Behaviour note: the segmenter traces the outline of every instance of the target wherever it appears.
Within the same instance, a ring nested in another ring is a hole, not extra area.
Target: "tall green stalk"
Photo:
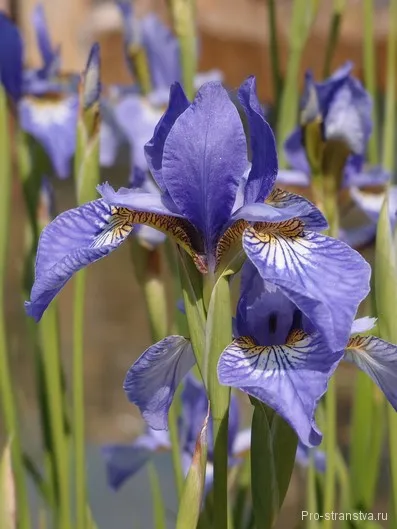
[[[326,465],[324,496],[324,512],[331,512],[335,506],[335,500],[336,496],[335,491],[335,475],[336,463],[335,456],[337,449],[337,392],[335,375],[329,381],[328,388],[325,399],[325,427],[326,435],[325,439]],[[339,213],[337,199],[337,189],[327,189],[324,195],[324,203],[326,215],[330,228],[328,233],[332,237],[337,238],[339,234]],[[323,526],[324,529],[332,529],[332,520],[324,519]],[[326,177],[330,185],[335,184],[337,180],[336,178]]]
[[[372,164],[378,163],[379,159],[379,119],[377,111],[377,95],[376,78],[375,55],[375,45],[373,21],[374,19],[374,13],[373,0],[363,0],[364,29],[363,38],[363,54],[365,87],[371,96],[373,101],[372,116],[373,129],[369,140],[368,149],[368,161]]]
[[[397,84],[396,80],[397,72],[397,0],[390,0],[389,15],[389,21],[390,23],[388,35],[387,58],[387,71],[386,94],[384,117],[383,138],[382,136],[383,143],[382,164],[384,168],[392,172],[394,168],[395,158],[395,147],[396,111],[396,94]]]
[[[184,89],[188,98],[193,99],[195,92],[194,81],[197,65],[197,46],[196,31],[195,8],[195,0],[169,0],[173,21],[174,29],[179,41],[182,70],[182,76]]]
[[[336,46],[338,41],[343,13],[345,6],[345,0],[334,0],[334,5],[332,17],[330,25],[325,56],[324,66],[323,73],[323,77],[326,78],[330,75],[331,71],[331,66]]]
[[[279,158],[279,165],[281,168],[285,167],[286,163],[283,147],[284,142],[289,133],[295,128],[298,111],[299,90],[296,89],[299,84],[299,72],[302,53],[314,18],[317,11],[318,1],[314,0],[294,0],[292,8],[289,53],[287,68],[281,99],[276,131],[277,135],[277,150]]]
[[[91,50],[85,71],[82,76],[79,89],[80,95],[75,158],[75,177],[77,201],[80,205],[96,198],[95,186],[99,183],[99,147],[100,113],[99,105],[100,89],[100,52],[98,44],[94,44]],[[75,479],[76,525],[80,529],[85,529],[88,524],[86,482],[85,446],[84,393],[84,316],[85,294],[85,270],[80,270],[76,275],[75,280],[73,324],[73,427],[74,449]]]
[[[0,83],[0,173],[2,181],[0,200],[0,390],[5,428],[8,437],[11,441],[12,462],[16,489],[18,509],[19,529],[30,529],[30,517],[22,455],[22,451],[19,430],[17,420],[17,414],[8,356],[5,315],[5,291],[4,286],[6,278],[7,266],[11,183],[12,176],[9,138],[8,117],[5,93]]]
[[[56,480],[58,496],[57,514],[59,529],[69,529],[71,525],[70,512],[71,508],[70,499],[69,468],[69,455],[67,438],[64,431],[63,394],[61,376],[62,371],[60,362],[57,311],[56,304],[51,304],[45,313],[40,323],[44,377],[49,415],[49,423],[51,432],[52,444],[54,453],[51,455],[56,472]]]
[[[228,466],[228,420],[230,397],[230,388],[220,385],[217,374],[217,366],[220,355],[224,349],[232,340],[232,325],[229,280],[227,276],[221,276],[214,285],[211,296],[207,315],[205,356],[204,371],[209,396],[211,412],[213,420],[214,452],[214,500],[216,508],[214,514],[214,528],[226,529],[228,525],[228,494],[227,490]]]
[[[282,78],[280,69],[279,50],[277,38],[277,25],[276,4],[275,0],[268,0],[268,24],[270,39],[270,58],[272,71],[273,93],[273,97],[274,105],[276,110],[275,115],[278,116],[279,100],[282,89]]]

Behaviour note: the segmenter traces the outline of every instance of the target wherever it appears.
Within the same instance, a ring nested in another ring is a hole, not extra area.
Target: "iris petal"
[[[107,255],[118,247],[130,233],[132,226],[129,222],[129,217],[120,210],[109,206],[102,200],[97,200],[76,208],[62,213],[42,231],[37,252],[35,281],[31,293],[31,301],[26,303],[26,312],[38,321],[49,304],[72,276],[77,271]]]
[[[345,360],[353,363],[368,375],[382,391],[395,410],[397,410],[397,346],[373,336],[364,336],[356,335],[351,338],[345,350]]]
[[[0,79],[6,91],[15,101],[19,100],[22,94],[23,68],[23,45],[21,35],[17,27],[4,12],[0,12]]]
[[[353,322],[351,330],[351,334],[367,332],[374,328],[376,324],[377,320],[377,318],[367,317],[363,317],[357,319]]]
[[[205,84],[197,93],[194,103],[177,119],[164,144],[162,175],[165,184],[173,200],[185,217],[202,232],[206,245],[206,251],[210,252],[214,249],[220,233],[230,217],[240,179],[248,165],[246,143],[243,127],[236,108],[231,101],[225,89],[217,82]]]
[[[151,13],[141,19],[141,27],[142,43],[146,51],[150,70],[153,89],[157,89],[165,87],[168,88],[173,83],[181,80],[180,59],[180,53],[178,41],[168,28],[163,24],[155,14]]]
[[[357,170],[349,171],[345,174],[345,186],[367,187],[385,185],[390,179],[390,172],[387,171],[380,166],[376,166],[364,171]]]
[[[148,425],[155,430],[168,429],[168,412],[172,402],[175,391],[183,378],[195,364],[195,358],[189,341],[182,337],[173,335],[166,338],[148,348],[133,365],[128,372],[124,384],[124,389],[130,401],[138,406]]]
[[[256,93],[256,81],[254,77],[249,77],[240,87],[238,93],[239,100],[243,107],[248,119],[252,153],[252,165],[245,188],[245,203],[262,201],[267,197],[271,190],[276,179],[278,167],[277,155],[275,141],[273,133],[269,125],[266,121],[258,100]]]
[[[270,406],[295,430],[299,438],[305,445],[312,446],[320,444],[322,437],[315,423],[315,410],[320,399],[327,389],[328,381],[341,359],[342,354],[336,354],[329,350],[321,340],[319,334],[307,335],[300,330],[293,334],[284,346],[258,346],[251,338],[243,337],[236,340],[222,353],[218,366],[218,373],[219,381],[223,384],[239,388]]]
[[[141,169],[147,170],[147,163],[144,152],[144,146],[151,138],[156,125],[160,119],[162,114],[160,110],[152,107],[148,103],[143,97],[139,95],[132,94],[125,97],[116,105],[114,110],[116,119],[129,142],[133,151],[133,156],[134,164]]]
[[[330,348],[336,350],[344,348],[349,338],[351,326],[359,304],[369,292],[370,267],[360,255],[342,242],[314,232],[293,233],[293,221],[289,221],[291,226],[286,225],[277,233],[270,233],[269,228],[262,229],[262,234],[251,227],[246,230],[243,237],[243,247],[248,257],[257,268],[263,279],[277,285],[282,291],[312,322],[318,330],[322,332]]]
[[[78,106],[77,96],[70,96],[60,99],[51,100],[50,99],[31,97],[22,98],[19,107],[19,116],[23,130],[29,133],[42,145],[50,159],[59,178],[65,178],[69,175],[71,159],[75,151],[76,129]]]
[[[324,124],[326,139],[343,139],[349,147],[353,153],[361,155],[365,153],[366,146],[372,129],[371,114],[372,103],[369,96],[362,86],[360,82],[353,78],[349,77],[336,93],[329,105]]]
[[[310,178],[307,173],[297,170],[279,170],[277,177],[277,184],[288,186],[308,187],[310,184]]]
[[[111,444],[103,446],[101,450],[106,464],[107,481],[110,487],[116,491],[123,483],[141,469],[150,458],[153,453],[157,451],[170,449],[170,442],[168,432],[157,432],[162,434],[162,437],[153,434],[153,431],[149,429],[148,433],[137,438],[132,445]]]
[[[284,144],[285,155],[289,166],[296,170],[308,175],[310,174],[310,169],[303,144],[303,135],[301,127],[295,129],[286,140]]]
[[[166,191],[166,186],[164,183],[162,175],[162,168],[164,145],[170,131],[177,119],[189,106],[189,102],[185,95],[183,90],[179,83],[174,83],[170,88],[169,103],[167,109],[154,130],[152,137],[145,146],[144,150],[148,166],[160,189],[164,192]]]
[[[158,192],[144,193],[128,188],[121,188],[116,191],[107,183],[97,186],[97,190],[108,204],[128,208],[132,210],[157,214],[162,215],[170,215],[176,217],[182,217],[182,215],[176,211],[170,210],[164,202],[162,197]]]
[[[385,193],[374,193],[362,191],[357,188],[353,187],[350,191],[351,196],[356,204],[367,216],[370,219],[375,223],[377,223],[385,197]],[[388,189],[388,198],[390,222],[393,226],[396,220],[397,208],[397,186],[390,186]]]

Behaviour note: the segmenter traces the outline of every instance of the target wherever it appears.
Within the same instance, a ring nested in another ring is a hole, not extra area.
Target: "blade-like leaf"
[[[251,480],[253,504],[256,522],[261,529],[270,529],[274,525],[286,494],[293,470],[297,445],[297,436],[287,423],[272,410],[255,399],[251,399],[254,405],[254,412],[252,422],[251,445]]]
[[[377,311],[380,337],[397,344],[397,327],[395,323],[395,302],[397,298],[397,280],[396,257],[389,217],[388,196],[386,196],[382,207],[377,229],[375,264],[375,287]],[[392,498],[393,512],[396,519],[397,517],[397,454],[395,448],[397,444],[397,415],[390,405],[388,408],[389,426],[389,441],[390,467],[392,486]]]
[[[14,477],[12,469],[10,443],[8,443],[3,452],[3,453],[0,465],[0,524],[3,529],[16,529],[17,525],[16,518],[16,503],[15,490]]]

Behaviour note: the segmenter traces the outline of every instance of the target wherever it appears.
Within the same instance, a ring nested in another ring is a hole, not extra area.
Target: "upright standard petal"
[[[153,453],[164,450],[169,450],[171,446],[168,432],[158,432],[148,429],[147,433],[137,438],[131,445],[111,444],[103,446],[101,450],[105,461],[106,466],[107,480],[110,487],[117,491],[123,483],[141,469],[151,457]]]
[[[245,188],[245,203],[256,202],[263,201],[269,194],[272,189],[277,176],[278,164],[275,141],[273,133],[269,125],[266,121],[258,100],[256,93],[256,81],[254,77],[250,77],[239,87],[238,96],[240,102],[243,107],[248,119],[252,154],[252,165]]]
[[[277,184],[287,186],[308,187],[310,184],[310,178],[308,174],[298,170],[279,170],[277,177]]]
[[[239,183],[248,165],[246,143],[243,127],[236,108],[230,100],[226,91],[219,83],[208,83],[200,89],[192,105],[177,119],[164,144],[162,175],[164,183],[175,203],[186,218],[201,231],[204,238],[207,254],[214,249],[222,229],[229,220]]]
[[[6,91],[15,101],[19,100],[22,94],[23,68],[23,42],[18,28],[5,13],[0,11],[0,80]]]
[[[146,51],[152,80],[153,89],[165,87],[167,88],[175,82],[181,81],[180,55],[179,44],[177,39],[171,32],[159,19],[155,14],[150,13],[141,19],[141,29],[142,43]]]
[[[172,402],[174,394],[180,382],[195,364],[195,359],[190,342],[186,339],[180,336],[173,335],[166,338],[148,348],[132,366],[128,372],[124,384],[124,389],[130,401],[139,407],[142,415],[150,427],[156,430],[168,429],[168,412]]]
[[[77,118],[78,108],[78,100],[76,94],[71,96],[39,97],[27,96],[22,99],[19,106],[19,115],[22,128],[36,139],[43,147],[51,161],[58,177],[63,179],[69,175],[71,160],[75,150]]]
[[[36,36],[38,47],[44,64],[45,70],[53,64],[55,59],[57,62],[58,51],[53,48],[45,14],[43,4],[37,4],[33,11],[33,15],[32,20]]]
[[[368,375],[382,391],[392,406],[397,412],[397,346],[374,336],[365,336],[357,335],[350,338],[345,351],[345,360],[353,363]]]
[[[298,219],[293,219],[282,223],[258,223],[257,227],[250,227],[244,232],[243,247],[248,257],[256,267],[263,279],[277,285],[288,298],[310,319],[313,324],[323,335],[332,350],[344,349],[349,338],[351,326],[360,302],[365,298],[369,291],[370,266],[359,254],[341,241],[313,232],[306,232]]]
[[[352,153],[360,155],[364,154],[372,128],[371,115],[372,104],[369,95],[364,89],[359,81],[353,78],[349,77],[343,85],[335,94],[327,110],[324,122],[324,133],[327,140],[333,139],[342,140],[347,144]]]
[[[299,126],[299,128],[295,129],[286,140],[284,144],[285,155],[288,163],[291,168],[300,172],[309,176],[310,172],[310,168],[306,155],[303,143],[303,137],[302,130]]]
[[[118,123],[131,146],[134,165],[143,170],[147,170],[148,165],[145,156],[144,150],[145,144],[149,141],[162,114],[160,110],[149,105],[146,99],[139,95],[132,94],[123,98],[114,108],[115,116]]]
[[[145,146],[144,150],[148,166],[159,187],[163,192],[167,190],[163,181],[162,172],[162,168],[164,145],[170,131],[178,118],[189,106],[189,102],[180,84],[175,82],[170,88],[170,93],[168,106],[164,114],[155,128],[152,137]]]
[[[49,304],[75,272],[107,255],[118,247],[126,238],[132,229],[129,212],[121,208],[110,207],[102,200],[97,200],[61,214],[43,230],[40,237],[36,261],[35,280],[31,293],[31,300],[25,304],[27,313],[38,321]]]
[[[326,391],[329,380],[343,355],[332,352],[321,339],[319,334],[308,335],[300,331],[295,331],[290,336],[285,345],[267,346],[258,345],[249,337],[240,337],[224,350],[218,363],[218,376],[221,384],[239,388],[270,406],[295,430],[302,443],[308,446],[315,446],[320,444],[322,437],[315,423],[315,410],[320,399]]]

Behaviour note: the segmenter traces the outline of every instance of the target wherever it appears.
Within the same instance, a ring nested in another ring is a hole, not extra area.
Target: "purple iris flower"
[[[5,14],[0,13],[0,51],[0,69],[3,73],[1,79],[5,87],[17,105],[19,121],[22,129],[31,135],[42,145],[52,164],[55,174],[62,179],[70,175],[71,161],[75,151],[78,108],[78,91],[79,75],[75,74],[62,75],[61,69],[60,47],[55,48],[52,44],[43,6],[38,3],[33,12],[32,21],[43,66],[36,70],[23,68],[24,50],[22,38],[18,29]],[[105,165],[112,165],[117,152],[113,135],[118,126],[112,114],[112,109],[103,101],[103,123],[101,131],[101,162]]]
[[[131,477],[151,458],[154,453],[171,449],[171,443],[168,431],[162,430],[154,430],[147,426],[145,433],[137,438],[131,445],[105,445],[102,450],[106,463],[108,483],[116,491],[127,479]],[[184,381],[184,386],[181,396],[181,412],[178,423],[179,427],[179,439],[183,469],[186,476],[190,467],[197,439],[199,435],[208,410],[208,399],[203,384],[189,374]],[[250,447],[250,430],[239,431],[239,410],[236,398],[232,397],[231,401],[229,425],[229,463],[234,464]],[[213,447],[210,422],[209,435],[208,458],[206,473],[206,491],[211,487],[213,475]]]
[[[263,281],[253,266],[247,262],[243,271],[241,293],[235,321],[235,339],[222,353],[218,366],[219,381],[223,384],[238,388],[262,401],[275,410],[296,432],[301,443],[306,446],[316,446],[321,443],[322,436],[315,422],[315,412],[318,404],[327,389],[328,381],[343,358],[354,363],[369,375],[380,388],[395,409],[397,405],[397,347],[376,337],[360,334],[371,329],[375,321],[370,318],[359,319],[352,324],[350,338],[342,349],[329,347],[315,325],[281,291]]]
[[[161,192],[144,192],[123,188],[116,192],[107,184],[98,187],[103,198],[63,213],[48,226],[41,236],[36,267],[36,278],[27,307],[28,313],[39,320],[49,303],[75,272],[115,250],[131,234],[134,224],[144,224],[169,234],[191,257],[202,274],[220,274],[229,263],[230,255],[244,257],[244,253],[256,266],[263,279],[279,287],[323,333],[328,343],[340,349],[345,346],[358,305],[369,291],[370,268],[360,255],[342,242],[318,233],[327,227],[325,219],[315,206],[302,197],[273,188],[277,173],[277,160],[274,137],[264,117],[256,95],[254,78],[249,78],[239,89],[238,96],[249,121],[252,162],[248,163],[246,139],[238,111],[219,82],[206,83],[200,90],[191,105],[178,83],[172,86],[169,105],[145,149],[151,172]]]
[[[316,83],[309,71],[306,75],[306,85],[302,105],[303,109],[302,114],[304,123],[319,119],[322,125],[323,140],[338,140],[344,142],[351,153],[346,162],[341,187],[351,189],[353,200],[368,220],[360,227],[340,230],[340,238],[352,246],[359,247],[372,241],[376,232],[376,225],[380,212],[381,202],[375,194],[369,193],[361,201],[354,192],[357,188],[381,186],[386,184],[390,178],[390,174],[380,166],[367,168],[365,164],[365,153],[372,128],[371,115],[372,104],[369,96],[359,81],[351,75],[352,64],[348,62],[340,68],[328,79],[321,83]],[[285,143],[285,154],[291,169],[279,171],[277,180],[278,184],[308,188],[311,184],[311,169],[306,153],[303,128],[298,126],[287,139]],[[390,212],[394,217],[397,208]]]

